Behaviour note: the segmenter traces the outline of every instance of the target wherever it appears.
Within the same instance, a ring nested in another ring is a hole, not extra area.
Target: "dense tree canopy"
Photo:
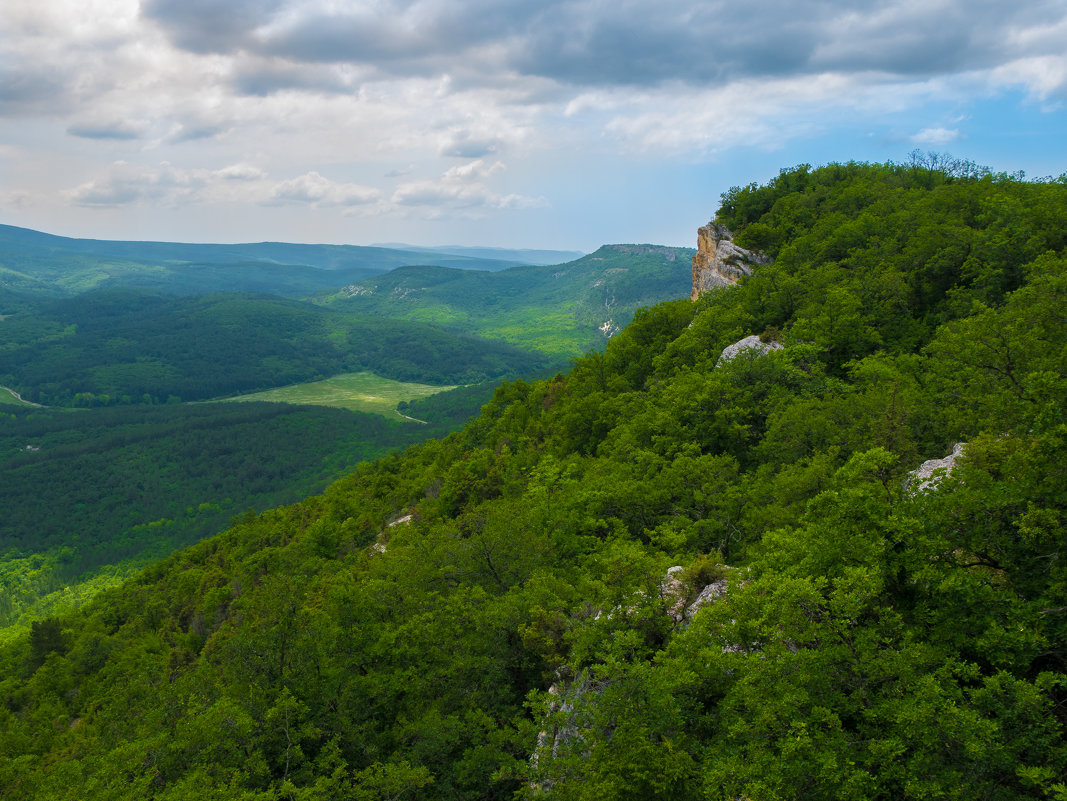
[[[465,431],[368,465],[303,503],[242,519],[218,536],[162,561],[73,616],[48,621],[0,654],[0,792],[12,798],[301,799],[353,798],[770,799],[1031,799],[1067,797],[1067,589],[1063,529],[1067,503],[1067,251],[1067,184],[923,166],[846,164],[786,171],[767,185],[728,192],[720,215],[744,245],[766,248],[777,260],[740,285],[646,309],[602,352],[579,359],[566,377],[504,384]],[[966,441],[956,469],[921,491],[906,473]],[[724,346],[753,333],[780,340],[784,349],[717,364]],[[714,578],[726,578],[727,591],[683,625],[672,611]],[[684,566],[676,591],[661,590],[669,565]]]
[[[199,400],[321,379],[344,372],[368,370],[388,378],[438,384],[467,384],[529,373],[553,362],[540,354],[421,323],[380,319],[329,311],[309,303],[250,293],[222,293],[200,296],[172,297],[137,290],[100,290],[28,309],[5,320],[0,332],[0,382],[17,388],[27,399],[51,405],[84,407]]]

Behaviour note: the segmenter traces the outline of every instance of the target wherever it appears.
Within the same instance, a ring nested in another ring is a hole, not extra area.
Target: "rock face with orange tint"
[[[732,233],[724,226],[711,222],[698,230],[697,252],[692,259],[692,275],[693,283],[691,299],[696,300],[701,293],[711,288],[736,284],[742,276],[751,274],[754,267],[771,263],[770,257],[758,252],[747,250],[735,244],[732,239]]]

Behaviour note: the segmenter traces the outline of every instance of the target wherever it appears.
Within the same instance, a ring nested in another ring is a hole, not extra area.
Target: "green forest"
[[[321,801],[332,799],[893,799],[1067,799],[1067,470],[1067,177],[1035,182],[953,161],[914,159],[911,163],[803,165],[724,194],[716,219],[775,260],[735,286],[645,308],[600,351],[577,360],[566,374],[503,384],[464,430],[366,463],[313,498],[237,519],[223,532],[159,561],[72,613],[42,619],[0,653],[0,798]],[[909,472],[961,444],[960,459],[923,486]],[[784,347],[720,360],[724,348],[752,334]]]
[[[47,405],[83,407],[200,400],[326,378],[339,373],[367,370],[391,379],[444,385],[469,384],[530,373],[554,363],[549,357],[509,345],[426,324],[331,311],[305,302],[249,293],[229,293],[176,297],[129,289],[109,289],[44,303],[5,319],[0,327],[0,383],[18,390],[24,398]]]
[[[0,641],[54,607],[73,608],[86,600],[105,583],[221,530],[234,517],[292,502],[317,492],[361,463],[431,436],[446,434],[463,424],[428,406],[427,425],[392,423],[381,416],[331,408],[265,403],[239,405],[171,405],[67,411],[6,407],[12,412],[0,415],[0,587]]]
[[[567,359],[603,347],[604,342],[631,321],[636,309],[690,293],[692,249],[644,245],[606,245],[591,254],[565,264],[516,267],[492,273],[435,266],[406,266],[316,297],[317,301],[331,308],[387,317],[439,324]]]

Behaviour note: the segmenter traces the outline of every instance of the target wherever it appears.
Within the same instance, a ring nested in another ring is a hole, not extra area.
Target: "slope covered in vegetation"
[[[0,651],[0,790],[12,798],[299,799],[357,798],[766,799],[1011,799],[1064,797],[1067,762],[1067,570],[1064,563],[1067,443],[1067,180],[1031,184],[1005,176],[894,165],[847,164],[785,171],[769,184],[730,191],[719,214],[745,245],[768,249],[777,260],[737,286],[643,310],[607,347],[550,381],[506,384],[463,432],[364,467],[315,498],[253,518],[160,563],[73,616],[42,622],[24,640]],[[966,441],[959,465],[934,488],[918,491],[906,472]],[[729,589],[683,626],[671,611],[718,577]],[[760,332],[786,346],[762,357],[750,351],[718,365],[725,346]],[[661,591],[666,567],[686,566],[671,594]]]
[[[688,294],[691,283],[691,249],[643,245],[606,245],[591,254],[561,265],[517,267],[494,273],[422,266],[406,267],[344,287],[337,293],[321,296],[329,307],[392,318],[431,322],[546,353],[568,358],[602,348],[605,341],[627,324],[638,308]]]
[[[393,424],[380,416],[329,408],[254,403],[231,406],[185,404],[69,411],[19,409],[0,414],[0,580],[0,641],[11,637],[11,626],[21,629],[50,609],[71,608],[88,599],[98,587],[220,530],[235,516],[292,502],[318,491],[359,464],[435,434],[446,434],[458,425]]]
[[[547,357],[501,343],[424,324],[331,311],[308,303],[265,295],[226,293],[176,298],[131,290],[103,290],[36,306],[11,315],[0,326],[0,383],[17,388],[27,399],[51,405],[97,405],[199,400],[325,378],[339,373],[366,370],[397,380],[441,384],[466,384],[530,373],[551,363]]]

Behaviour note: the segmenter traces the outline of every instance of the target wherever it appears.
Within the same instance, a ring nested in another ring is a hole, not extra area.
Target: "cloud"
[[[461,131],[451,134],[446,142],[441,147],[439,153],[443,156],[462,158],[480,158],[497,152],[502,146],[501,140],[493,136],[477,136],[468,131]]]
[[[94,208],[104,208],[143,204],[173,207],[188,204],[231,202],[253,202],[267,196],[266,173],[254,165],[239,163],[215,170],[205,169],[183,169],[166,162],[150,165],[117,161],[112,164],[104,174],[63,193],[64,198],[73,205]]]
[[[67,128],[68,133],[79,138],[94,139],[135,140],[144,137],[148,125],[142,122],[120,121],[107,123],[88,123],[74,124]]]
[[[197,53],[254,54],[258,58],[280,58],[290,63],[363,65],[379,76],[405,77],[456,74],[469,81],[482,74],[487,85],[502,75],[541,77],[572,86],[651,86],[674,80],[696,85],[747,78],[840,71],[875,71],[898,75],[934,75],[997,66],[1015,58],[1061,54],[1063,38],[1042,32],[1066,23],[1067,10],[1056,0],[1005,6],[1000,0],[945,0],[928,4],[905,0],[828,3],[823,0],[752,0],[744,4],[722,0],[623,0],[615,5],[596,0],[456,0],[452,2],[396,0],[351,4],[320,0],[146,0],[142,12],[161,26],[176,45]],[[264,88],[244,75],[246,89]]]
[[[1067,100],[1067,55],[1050,55],[1022,58],[1000,66],[993,71],[993,82],[998,85],[1025,85],[1033,97],[1041,101],[1052,101],[1053,104]]]
[[[187,122],[176,122],[171,133],[167,138],[169,142],[178,143],[209,139],[222,135],[231,130],[232,126],[223,123],[213,122]]]
[[[480,158],[470,163],[453,167],[446,171],[443,176],[443,180],[449,182],[466,182],[487,178],[506,169],[504,164],[498,161],[488,167]]]
[[[500,195],[482,184],[457,184],[444,181],[420,181],[402,184],[393,192],[392,201],[401,206],[433,207],[434,213],[439,214],[449,211],[468,211],[491,209],[509,209],[542,207],[547,205],[545,198],[534,198],[516,194]]]
[[[381,199],[382,195],[381,191],[375,188],[356,184],[335,182],[326,178],[317,172],[312,171],[293,179],[283,181],[276,185],[270,195],[264,202],[268,205],[297,204],[308,204],[314,206],[362,206],[375,203]]]
[[[34,199],[31,193],[25,190],[12,190],[10,191],[0,191],[0,208],[11,209],[20,209],[32,205]]]
[[[249,56],[236,65],[230,80],[235,91],[241,94],[264,97],[283,91],[293,91],[332,94],[357,92],[361,83],[372,70],[368,68],[360,68],[345,64],[307,64],[280,58],[260,58]]]
[[[159,24],[177,46],[195,53],[219,53],[241,48],[244,41],[260,24],[285,7],[285,0],[182,0],[142,0],[141,11],[144,17]]]
[[[949,129],[942,127],[933,127],[923,129],[910,137],[911,141],[917,144],[936,147],[945,145],[960,138],[960,133],[958,129]]]
[[[62,71],[53,68],[36,65],[27,66],[7,64],[0,61],[0,116],[17,116],[46,110],[50,106],[65,105],[66,80]]]
[[[668,156],[683,153],[717,154],[739,147],[773,150],[792,139],[813,134],[843,107],[855,110],[865,105],[890,106],[896,103],[895,88],[881,82],[865,85],[845,75],[828,74],[819,76],[760,80],[752,79],[696,90],[681,84],[655,92],[638,92],[616,89],[599,91],[580,96],[573,103],[578,109],[567,109],[573,115],[595,115],[603,120],[603,131],[624,151]]]
[[[448,169],[439,179],[406,182],[398,185],[391,197],[392,203],[402,207],[421,207],[432,217],[439,217],[456,212],[462,216],[479,216],[490,210],[535,208],[547,206],[547,199],[540,197],[530,197],[516,193],[502,195],[487,186],[483,181],[504,170],[506,166],[500,162],[487,166],[481,159]]]
[[[861,127],[878,146],[840,156],[870,158],[901,145],[940,147],[950,141],[993,134],[952,118],[954,112],[985,120],[976,105],[1030,97],[1017,125],[1031,125],[1031,112],[1056,110],[1067,100],[1067,9],[1062,0],[1036,0],[1006,5],[1000,0],[750,0],[746,4],[721,0],[173,0],[12,0],[0,3],[0,140],[26,154],[5,164],[5,191],[28,191],[37,208],[47,204],[86,221],[106,216],[83,209],[144,207],[165,225],[177,207],[189,207],[188,220],[205,220],[196,204],[233,204],[224,215],[270,225],[307,216],[322,226],[351,214],[391,216],[398,227],[410,216],[449,218],[491,217],[501,210],[544,206],[549,195],[557,209],[577,207],[579,197],[600,198],[585,205],[596,215],[612,203],[601,195],[633,164],[635,174],[716,162],[716,177],[789,147],[803,160],[815,160],[833,132],[836,146],[853,147]],[[292,214],[300,205],[318,214]],[[117,150],[128,160],[111,165]]]
[[[94,207],[110,207],[127,205],[147,200],[162,201],[172,203],[189,196],[197,188],[203,185],[203,180],[191,173],[178,170],[166,163],[152,167],[120,161],[113,163],[105,176],[82,184],[66,193],[67,200],[76,205]]]
[[[262,180],[267,177],[267,173],[260,168],[249,164],[235,164],[223,168],[214,172],[214,175],[220,179],[227,181],[251,181]]]

